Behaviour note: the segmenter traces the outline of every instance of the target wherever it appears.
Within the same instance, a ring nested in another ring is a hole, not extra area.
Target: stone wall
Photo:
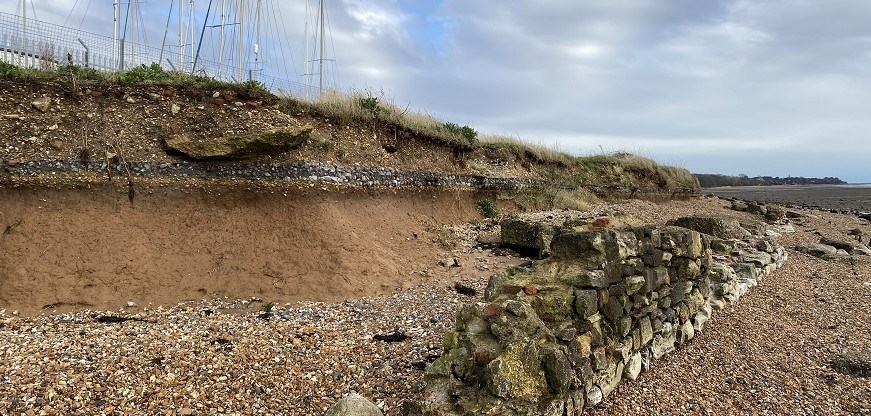
[[[737,300],[787,259],[785,250],[763,236],[753,235],[731,219],[715,218],[680,222],[685,225],[721,234],[714,236],[678,226],[651,226],[626,230],[570,231],[555,235],[549,248],[552,258],[492,278],[487,288],[484,302],[459,305],[455,330],[445,334],[443,355],[426,369],[427,393],[425,402],[406,405],[405,414],[518,414],[573,415],[606,399],[623,379],[634,380],[664,355],[676,349],[703,330],[712,313]]]

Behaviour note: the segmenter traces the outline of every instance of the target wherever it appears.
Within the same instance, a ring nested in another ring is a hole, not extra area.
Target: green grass
[[[248,81],[240,83],[235,83],[218,80],[213,78],[174,71],[166,71],[157,64],[139,66],[125,71],[103,72],[74,65],[63,65],[51,70],[35,68],[23,68],[0,61],[0,77],[30,80],[90,82],[105,82],[126,85],[149,85],[180,86],[211,90],[224,89],[239,92],[245,92],[251,95],[268,95],[272,94],[262,84],[256,81]]]

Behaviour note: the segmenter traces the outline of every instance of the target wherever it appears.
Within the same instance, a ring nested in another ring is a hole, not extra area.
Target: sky
[[[863,0],[728,0],[517,1],[509,0],[326,0],[328,20],[328,82],[335,89],[373,91],[399,106],[415,109],[478,130],[480,135],[507,135],[579,155],[626,151],[701,173],[820,177],[837,176],[850,182],[871,182],[871,84],[871,7]],[[306,82],[305,45],[306,0],[266,0],[268,23],[261,43],[267,74]],[[39,19],[111,35],[112,2],[81,0],[33,0],[31,7]],[[161,42],[169,1],[151,0],[144,7],[144,35],[153,44]],[[7,0],[0,11],[15,14],[21,7]]]

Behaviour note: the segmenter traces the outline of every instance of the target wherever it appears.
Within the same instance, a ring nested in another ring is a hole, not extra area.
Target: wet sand
[[[728,187],[707,188],[703,189],[702,193],[711,193],[723,197],[733,197],[745,200],[772,202],[788,205],[793,205],[830,210],[861,212],[871,212],[871,184],[858,184],[854,185],[792,185],[766,186]]]

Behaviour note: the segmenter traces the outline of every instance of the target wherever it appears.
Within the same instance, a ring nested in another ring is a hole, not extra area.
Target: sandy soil
[[[282,192],[156,188],[139,194],[132,205],[123,194],[108,185],[87,190],[25,189],[0,189],[0,226],[9,231],[0,236],[0,307],[27,313],[70,306],[116,309],[130,301],[140,304],[172,304],[184,300],[221,296],[236,298],[254,297],[276,302],[304,300],[329,301],[376,294],[420,283],[434,276],[439,255],[437,230],[444,224],[462,223],[479,217],[474,204],[481,197],[470,191],[328,191],[291,189]]]

